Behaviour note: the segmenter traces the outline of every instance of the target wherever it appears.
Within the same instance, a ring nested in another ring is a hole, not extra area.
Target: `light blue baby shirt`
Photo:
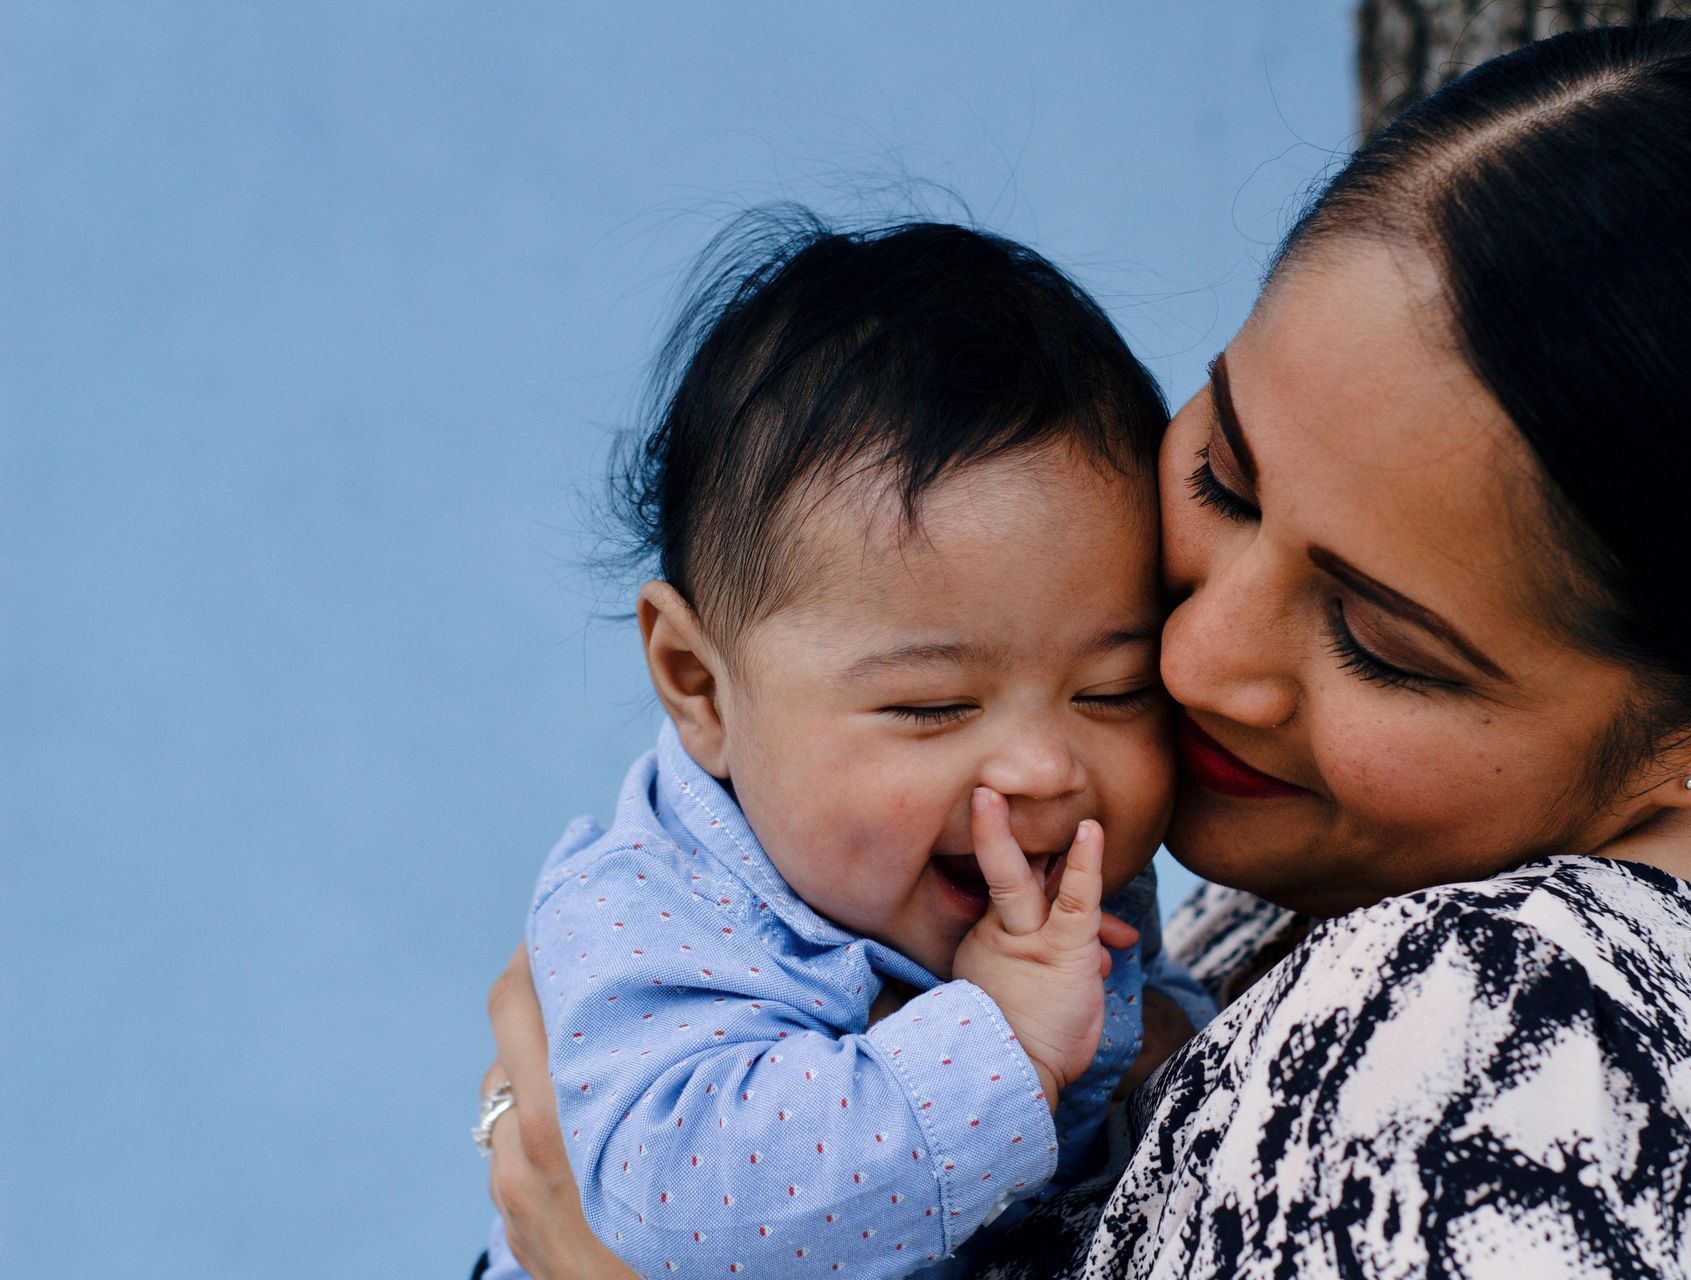
[[[1157,944],[1153,881],[1147,872],[1107,905],[1149,935],[1112,957],[1103,1037],[1093,1066],[1063,1093],[1054,1123],[1034,1069],[993,1000],[967,980],[942,982],[899,952],[831,924],[792,894],[765,854],[730,793],[687,755],[672,724],[664,724],[657,748],[633,765],[609,831],[584,817],[571,825],[542,870],[528,924],[531,967],[542,1007],[562,1131],[591,1229],[642,1275],[786,1275],[804,1265],[874,1277],[904,1276],[942,1260],[1013,1201],[1031,1196],[1083,1157],[1103,1118],[1107,1097],[1140,1045],[1141,950]],[[869,1009],[888,978],[921,993],[870,1028]],[[522,1275],[495,1225],[490,1280]]]

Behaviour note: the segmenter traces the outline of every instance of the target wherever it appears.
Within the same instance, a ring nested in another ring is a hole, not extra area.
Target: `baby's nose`
[[[1063,736],[1052,733],[1010,734],[981,770],[981,783],[998,791],[1010,801],[1014,812],[1016,800],[1049,801],[1080,793],[1086,787],[1084,770]]]

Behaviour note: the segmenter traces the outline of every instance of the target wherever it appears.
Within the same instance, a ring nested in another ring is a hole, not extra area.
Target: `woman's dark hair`
[[[1691,576],[1686,571],[1691,509],[1691,20],[1664,20],[1639,26],[1591,29],[1550,38],[1480,65],[1398,119],[1354,155],[1291,229],[1269,278],[1326,245],[1359,237],[1415,245],[1430,254],[1441,275],[1456,341],[1472,369],[1506,411],[1539,463],[1552,538],[1568,552],[1572,591],[1557,602],[1558,621],[1583,649],[1625,663],[1645,678],[1642,698],[1603,766],[1611,776],[1691,727]]]
[[[1095,302],[1041,255],[1001,237],[955,225],[920,221],[839,233],[803,210],[776,209],[745,215],[717,238],[695,277],[689,301],[662,352],[654,384],[655,422],[620,458],[614,485],[637,552],[697,609],[722,640],[792,597],[807,572],[790,550],[803,507],[834,484],[867,474],[897,495],[907,529],[916,525],[922,495],[941,478],[972,463],[1066,440],[1101,467],[1154,476],[1154,458],[1168,415],[1159,391]]]

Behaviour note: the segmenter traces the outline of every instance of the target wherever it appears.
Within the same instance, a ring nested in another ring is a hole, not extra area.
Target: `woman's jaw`
[[[1225,794],[1200,782],[1188,768],[1180,769],[1174,811],[1164,843],[1178,862],[1204,880],[1244,891],[1292,911],[1316,917],[1333,917],[1377,901],[1385,894],[1371,873],[1377,865],[1371,860],[1360,864],[1342,852],[1344,816],[1325,798],[1303,789],[1268,801]],[[1394,857],[1389,849],[1381,854],[1388,861]]]

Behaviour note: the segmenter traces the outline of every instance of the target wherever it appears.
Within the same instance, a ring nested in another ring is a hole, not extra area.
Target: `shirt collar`
[[[834,946],[858,942],[892,955],[899,954],[845,930],[822,917],[793,893],[767,856],[736,800],[721,782],[700,766],[687,752],[672,721],[666,718],[659,734],[656,788],[660,817],[666,808],[685,829],[685,838],[747,885],[793,932],[814,945]]]

